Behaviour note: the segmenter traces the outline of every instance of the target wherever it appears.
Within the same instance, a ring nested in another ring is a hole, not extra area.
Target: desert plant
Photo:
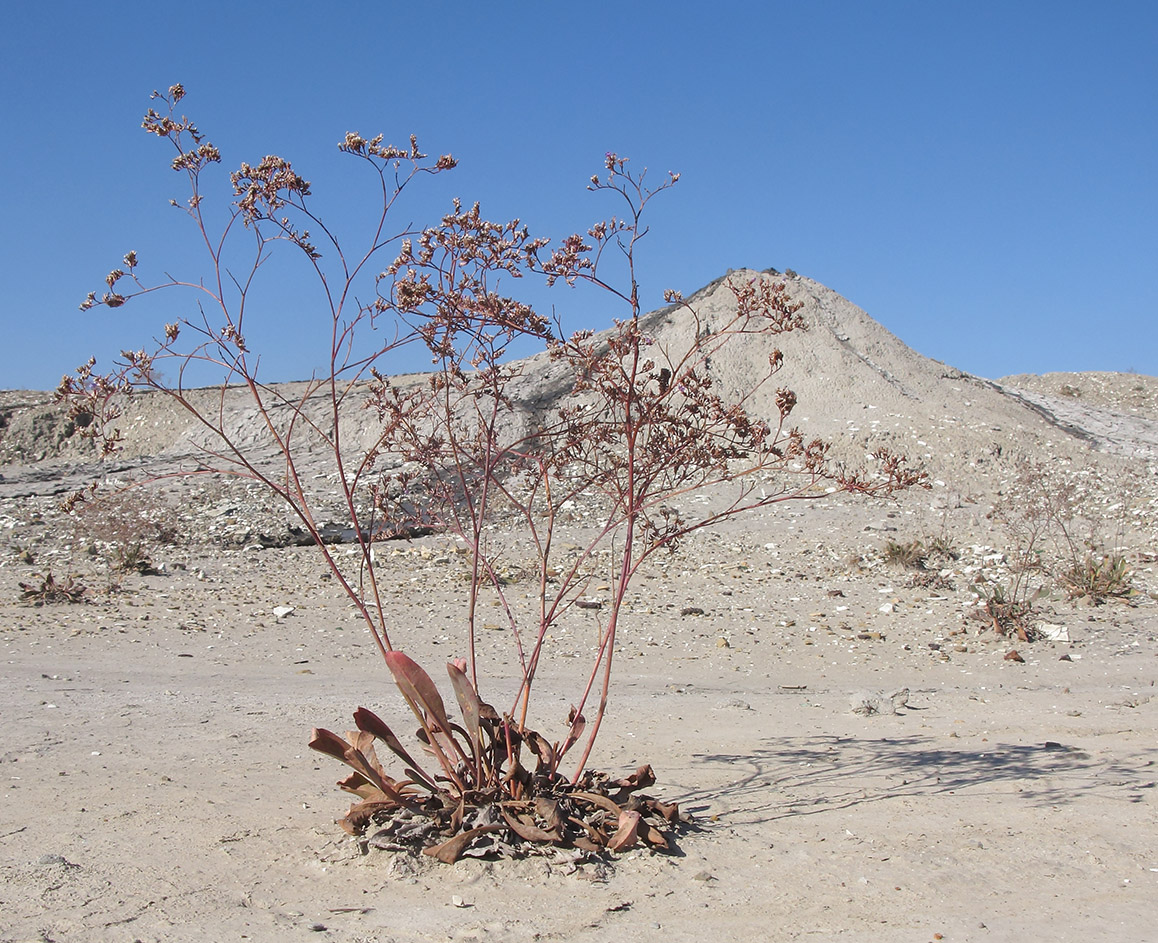
[[[650,766],[641,767],[634,775],[614,782],[589,770],[579,788],[565,788],[554,769],[561,748],[528,728],[511,724],[480,699],[466,672],[464,659],[447,665],[464,724],[452,723],[431,677],[399,650],[387,653],[386,664],[420,725],[419,738],[441,768],[438,774],[427,773],[380,717],[363,707],[354,713],[355,729],[342,738],[327,730],[315,730],[309,746],[349,765],[355,771],[339,785],[361,798],[338,823],[350,834],[361,834],[369,823],[385,816],[390,824],[374,837],[380,847],[418,849],[451,864],[473,843],[486,836],[499,845],[485,850],[514,852],[511,842],[528,845],[566,845],[588,851],[623,850],[641,840],[666,851],[671,843],[661,824],[679,821],[679,806],[632,794],[656,782]],[[407,780],[395,780],[386,773],[374,750],[377,739],[406,764]],[[522,749],[535,757],[535,769],[522,766]],[[581,734],[582,724],[572,723],[572,737]]]
[[[927,538],[924,544],[928,558],[944,561],[955,561],[959,559],[960,555],[953,542],[947,535],[943,533]]]
[[[990,624],[999,635],[1012,634],[1025,641],[1034,639],[1033,612],[1035,604],[1049,594],[1051,561],[1060,552],[1068,551],[1071,556],[1076,545],[1070,533],[1077,501],[1075,481],[1045,463],[1022,460],[1016,466],[1014,478],[997,502],[990,516],[1003,525],[1011,545],[1009,553],[1009,579],[1002,581],[978,581],[977,588],[979,600],[978,618]]]
[[[1018,583],[1016,578],[1011,582],[980,582],[975,585],[980,603],[972,616],[987,625],[999,636],[1011,636],[1027,642],[1036,640],[1040,634],[1035,622],[1034,604],[1049,592],[1045,587],[1037,587],[1031,594],[1026,588],[1026,583]]]
[[[1120,553],[1101,553],[1097,554],[1090,552],[1080,561],[1065,569],[1059,575],[1059,582],[1068,599],[1073,600],[1083,597],[1099,604],[1109,598],[1125,598],[1132,594],[1131,568]]]
[[[28,583],[22,582],[18,584],[21,591],[20,598],[32,605],[39,606],[56,603],[79,603],[85,600],[88,589],[78,581],[75,575],[70,574],[60,580],[56,579],[50,570],[44,575],[36,574],[34,578],[37,582]]]
[[[113,548],[111,560],[112,569],[121,573],[135,573],[139,575],[155,575],[157,570],[153,563],[146,547],[140,542],[133,542],[117,546]]]
[[[991,513],[1004,527],[1011,541],[1010,578],[997,592],[993,586],[981,591],[982,612],[1003,635],[1013,631],[1025,640],[1033,640],[1032,615],[1035,603],[1050,594],[1050,589],[1059,589],[1071,601],[1083,596],[1097,602],[1130,594],[1130,569],[1123,556],[1098,550],[1099,543],[1090,535],[1083,542],[1076,536],[1082,523],[1083,493],[1075,473],[1040,462],[1021,461],[1007,491]]]
[[[674,820],[679,810],[631,793],[654,781],[648,767],[623,780],[607,780],[587,765],[606,712],[628,587],[652,555],[674,551],[689,534],[746,511],[785,501],[813,501],[839,491],[882,496],[924,481],[899,458],[881,449],[866,469],[848,470],[829,463],[825,442],[806,439],[787,422],[797,399],[789,389],[776,390],[773,422],[750,415],[755,395],[779,371],[784,357],[769,344],[766,368],[728,399],[713,384],[711,359],[736,338],[759,342],[805,326],[783,283],[765,275],[729,278],[736,310],[707,322],[694,303],[669,290],[664,298],[692,327],[684,342],[657,343],[643,315],[635,266],[645,207],[679,178],[673,173],[654,189],[611,152],[588,188],[618,201],[622,214],[563,240],[553,251],[518,222],[494,223],[457,201],[437,226],[387,232],[394,203],[415,178],[453,168],[449,155],[430,162],[416,144],[397,149],[350,132],[339,149],[367,167],[382,196],[369,244],[352,256],[309,207],[310,185],[278,156],[237,170],[223,236],[211,239],[204,210],[203,174],[221,155],[176,108],[185,91],[178,85],[159,95],[168,113],[147,112],[144,127],[176,148],[173,169],[186,174],[192,194],[184,206],[205,241],[211,272],[203,279],[144,284],[133,252],[82,305],[117,307],[162,288],[190,288],[209,303],[199,319],[168,324],[152,350],[126,351],[115,371],[99,376],[90,361],[59,388],[105,452],[117,449],[120,397],[145,389],[168,395],[212,435],[199,468],[254,479],[285,500],[364,619],[399,690],[420,724],[421,747],[434,758],[434,772],[425,770],[379,717],[362,708],[347,739],[316,729],[310,745],[349,764],[356,772],[340,785],[360,798],[342,822],[349,830],[426,815],[434,827],[404,828],[441,859],[452,860],[475,838],[505,829],[525,840],[622,849],[641,839],[662,847],[667,839],[646,817]],[[453,533],[467,550],[464,655],[447,667],[464,722],[452,723],[432,679],[394,645],[371,550],[375,537],[421,530]],[[327,369],[293,399],[262,381],[245,337],[246,304],[261,266],[278,245],[289,246],[318,281],[327,340]],[[557,739],[550,741],[529,727],[533,691],[550,629],[568,610],[584,603],[595,578],[611,580],[590,664]],[[498,292],[500,282],[528,276],[601,290],[622,304],[625,316],[603,335],[582,332],[568,336],[526,304]],[[475,640],[483,591],[498,598],[517,667],[518,690],[506,711],[487,706]],[[328,454],[358,550],[352,567],[325,541],[301,468],[306,449]],[[538,404],[509,348],[528,339],[541,343],[563,380],[554,401]],[[261,416],[278,460],[233,437],[224,420],[226,399],[238,385]],[[534,605],[528,610],[509,597],[502,528],[513,528],[531,548]],[[381,369],[387,355],[406,346],[426,350],[435,369],[421,381],[398,382]],[[346,448],[340,420],[343,408],[359,401],[375,412],[378,433],[365,449]],[[562,553],[557,530],[578,500],[590,504],[592,525],[577,554]],[[182,385],[193,364],[217,366],[225,378],[208,406]],[[390,778],[372,750],[376,738],[405,764],[405,778]],[[233,234],[249,233],[247,268],[227,262]],[[605,273],[611,256],[624,274],[622,286]],[[373,282],[370,301],[356,301],[355,286]],[[687,500],[706,491],[716,498],[704,506]],[[564,775],[561,761],[574,749],[579,755]]]
[[[928,552],[924,544],[920,539],[905,543],[889,540],[885,544],[882,551],[885,562],[890,565],[913,570],[924,570]]]

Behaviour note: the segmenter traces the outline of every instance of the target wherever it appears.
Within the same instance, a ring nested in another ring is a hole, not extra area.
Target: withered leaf
[[[423,853],[435,858],[443,863],[452,864],[456,861],[476,838],[483,834],[501,831],[505,826],[493,825],[476,827],[458,834],[447,841],[437,845],[424,848]]]
[[[618,827],[616,831],[607,842],[607,847],[610,851],[617,852],[625,851],[637,844],[639,837],[638,833],[641,821],[639,813],[628,810],[624,810],[619,813]]]
[[[561,837],[557,831],[546,831],[525,817],[513,814],[504,808],[501,813],[506,822],[517,835],[525,840],[538,843],[547,843],[560,841]]]

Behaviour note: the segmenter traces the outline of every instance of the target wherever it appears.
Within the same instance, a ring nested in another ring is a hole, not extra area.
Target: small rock
[[[1004,655],[1004,660],[1013,662],[1024,663],[1025,660],[1015,648]]]

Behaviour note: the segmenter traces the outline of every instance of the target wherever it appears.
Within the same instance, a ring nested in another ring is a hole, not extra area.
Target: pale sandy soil
[[[1058,608],[1071,641],[1020,645],[1026,663],[1003,660],[1010,644],[961,621],[969,594],[904,588],[905,574],[882,567],[851,571],[822,548],[834,546],[837,520],[884,527],[903,519],[905,511],[846,507],[793,520],[763,519],[695,544],[683,558],[643,579],[621,655],[620,684],[597,756],[600,767],[623,773],[650,761],[661,778],[655,793],[680,801],[698,820],[672,857],[632,850],[609,866],[557,857],[444,866],[360,848],[332,823],[345,809],[338,764],[304,749],[310,726],[346,729],[349,711],[363,704],[401,720],[403,709],[354,614],[327,581],[309,549],[171,552],[164,575],[126,578],[120,592],[84,604],[31,608],[14,603],[17,563],[0,570],[5,679],[0,706],[5,721],[0,940],[369,940],[666,938],[899,940],[1145,940],[1152,930],[1158,888],[1155,735],[1158,724],[1158,613],[1150,598],[1092,609]],[[381,569],[393,589],[393,630],[414,657],[431,668],[459,653],[459,580],[436,537],[384,555]],[[561,631],[540,706],[542,727],[557,735],[594,625],[578,616]],[[852,712],[864,699],[908,687],[908,705],[868,717]],[[500,702],[511,673],[496,665],[489,696]],[[502,633],[483,639],[486,664],[498,662]],[[279,624],[271,613],[276,604],[296,607]],[[99,562],[86,579],[99,588]],[[704,616],[678,615],[694,604]]]

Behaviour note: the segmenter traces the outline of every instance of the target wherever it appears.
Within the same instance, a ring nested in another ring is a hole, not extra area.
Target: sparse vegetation
[[[145,129],[175,147],[174,169],[186,175],[191,194],[184,206],[209,247],[209,277],[145,284],[135,251],[107,276],[104,294],[89,293],[81,308],[118,307],[163,288],[193,290],[206,306],[199,318],[167,324],[152,350],[127,350],[114,371],[99,375],[90,360],[59,391],[105,455],[119,448],[122,398],[142,388],[169,396],[215,437],[201,466],[259,482],[288,505],[359,612],[421,729],[419,739],[436,766],[427,772],[380,718],[361,708],[347,737],[316,729],[310,745],[355,769],[340,785],[359,797],[342,825],[357,832],[372,822],[394,829],[420,815],[417,843],[441,860],[452,861],[477,839],[505,831],[525,841],[622,850],[641,840],[665,848],[660,820],[677,821],[678,811],[634,792],[651,784],[650,770],[616,781],[593,772],[588,763],[606,713],[630,586],[647,560],[676,550],[688,535],[750,510],[788,501],[815,501],[837,492],[882,496],[924,482],[899,456],[877,450],[868,468],[848,470],[828,462],[828,445],[789,425],[797,397],[785,387],[774,392],[776,414],[767,419],[749,414],[754,395],[780,371],[783,355],[769,342],[766,367],[728,398],[714,384],[710,363],[725,343],[762,343],[805,326],[783,283],[768,276],[729,279],[735,311],[709,322],[674,290],[663,296],[693,328],[684,344],[658,344],[645,323],[635,263],[647,203],[679,180],[671,173],[655,188],[612,152],[587,189],[614,201],[620,214],[561,241],[552,251],[517,221],[495,223],[457,202],[435,227],[388,231],[393,204],[413,181],[453,169],[453,157],[426,158],[414,138],[402,149],[350,132],[339,148],[362,166],[382,195],[369,245],[350,255],[306,201],[312,187],[279,156],[234,171],[224,236],[209,238],[202,174],[221,154],[176,107],[186,93],[177,84],[146,114]],[[451,722],[431,677],[397,648],[372,554],[375,536],[422,530],[453,534],[468,551],[462,655],[447,666],[464,724]],[[257,356],[247,345],[244,320],[254,275],[276,247],[289,247],[319,282],[329,368],[292,401],[259,378]],[[584,679],[553,741],[530,726],[532,696],[551,630],[568,611],[581,606],[596,579],[609,585]],[[527,276],[598,289],[621,305],[624,317],[603,335],[581,332],[564,337],[555,325],[498,287]],[[482,698],[488,669],[475,649],[483,592],[497,600],[519,684],[511,703],[498,711]],[[330,549],[300,468],[306,450],[327,453],[357,544],[353,558]],[[533,408],[520,401],[521,366],[507,357],[514,342],[538,341],[564,378],[557,401]],[[219,408],[229,387],[243,386],[265,425],[278,460],[269,464],[255,445],[235,439]],[[386,355],[407,346],[428,352],[434,369],[424,383],[398,384],[379,369]],[[520,580],[533,587],[530,606],[512,597],[502,533],[511,529],[533,550]],[[349,450],[343,439],[341,413],[358,403],[374,412],[379,435],[364,451]],[[191,365],[214,366],[224,374],[217,405],[190,398],[180,379]],[[584,542],[574,553],[559,546],[557,529],[580,499],[591,511]],[[404,777],[390,777],[373,751],[377,739],[404,763]],[[713,496],[710,505],[688,501],[700,493]]]
[[[88,591],[86,587],[79,583],[75,575],[70,574],[58,581],[51,572],[44,574],[36,574],[32,583],[21,582],[18,584],[21,591],[20,598],[31,605],[39,606],[57,603],[77,603],[84,602]]]
[[[135,573],[139,575],[150,575],[158,573],[148,552],[141,542],[133,542],[128,544],[114,547],[112,553],[111,563],[114,570],[121,573]]]
[[[922,541],[916,540],[905,543],[890,540],[885,543],[882,552],[885,562],[892,566],[914,570],[923,570],[928,556],[926,548]]]
[[[1127,597],[1131,590],[1130,569],[1122,554],[1093,551],[1098,523],[1084,522],[1089,534],[1083,543],[1077,536],[1083,524],[1081,509],[1084,496],[1074,474],[1039,462],[1021,461],[1014,479],[991,515],[1003,525],[1011,540],[1010,579],[1003,584],[979,582],[980,617],[991,622],[1000,634],[1014,634],[1026,641],[1034,640],[1035,605],[1059,589],[1069,601],[1086,598],[1096,604],[1112,597]]]
[[[928,538],[925,542],[927,558],[941,562],[951,562],[959,559],[960,554],[948,536],[942,534]]]
[[[1059,581],[1068,599],[1072,600],[1085,598],[1096,604],[1111,598],[1126,598],[1132,594],[1131,569],[1124,557],[1116,553],[1088,554],[1081,561],[1062,571],[1059,576]]]

